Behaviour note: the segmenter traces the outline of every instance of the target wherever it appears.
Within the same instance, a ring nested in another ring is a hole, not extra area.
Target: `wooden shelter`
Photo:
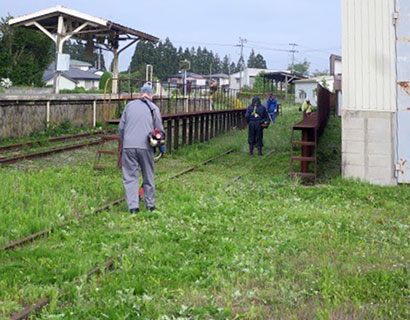
[[[103,47],[113,53],[113,79],[117,79],[119,71],[118,68],[119,54],[136,42],[140,40],[154,42],[158,42],[158,38],[148,34],[119,24],[105,19],[99,18],[71,9],[61,6],[57,6],[46,9],[9,20],[9,25],[14,26],[19,26],[39,30],[52,39],[56,45],[56,68],[54,80],[55,93],[59,93],[59,81],[60,73],[57,67],[59,59],[63,59],[63,43],[71,38],[87,42],[87,52],[93,52],[93,47]],[[113,80],[113,93],[117,93],[117,81]],[[121,41],[123,41],[127,44],[120,48]]]

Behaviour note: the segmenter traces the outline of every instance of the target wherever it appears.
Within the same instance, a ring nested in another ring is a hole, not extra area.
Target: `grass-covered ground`
[[[137,216],[129,216],[124,204],[105,213],[84,219],[30,245],[11,252],[0,252],[0,318],[47,295],[53,298],[51,306],[35,317],[42,319],[339,319],[409,318],[410,204],[410,190],[408,186],[380,187],[340,178],[340,120],[333,117],[321,142],[320,181],[315,187],[307,187],[289,180],[290,125],[300,118],[295,108],[287,108],[276,124],[265,131],[265,152],[275,150],[270,157],[248,156],[245,132],[233,132],[206,143],[189,147],[168,156],[157,165],[158,210],[152,213],[144,210]],[[115,169],[97,173],[91,169],[94,152],[78,151],[78,161],[65,166],[61,158],[33,161],[28,167],[21,166],[0,168],[0,245],[78,215],[91,212],[93,208],[123,196],[120,175]],[[232,147],[238,151],[170,182],[166,177]],[[110,257],[117,259],[114,271],[74,283],[73,280]]]

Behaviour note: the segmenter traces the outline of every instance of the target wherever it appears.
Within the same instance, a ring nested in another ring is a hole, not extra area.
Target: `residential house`
[[[78,87],[82,87],[87,90],[94,89],[98,88],[100,79],[103,71],[92,68],[92,66],[90,63],[76,60],[70,60],[70,69],[61,73],[59,84],[61,89],[67,89],[71,90]],[[49,66],[45,71],[43,75],[43,81],[48,85],[53,85],[54,78],[55,62],[52,62]]]
[[[275,70],[264,69],[250,68],[245,68],[242,72],[242,84],[241,81],[241,73],[239,72],[234,73],[230,75],[230,89],[239,90],[241,85],[242,85],[242,87],[248,86],[246,87],[253,87],[256,77],[262,73],[274,72]]]
[[[334,76],[325,75],[327,76],[322,76],[305,79],[298,80],[294,81],[295,87],[295,103],[303,103],[307,99],[309,99],[312,105],[317,106],[317,89],[318,83],[325,87],[330,91],[334,91]]]
[[[218,73],[220,74],[212,74],[207,77],[216,82],[218,86],[218,87],[226,89],[229,88],[229,79],[230,81],[229,75],[222,73]]]
[[[342,102],[342,57],[337,55],[332,54],[330,57],[330,75],[334,77],[334,88],[336,96],[337,112],[338,115],[341,116]]]
[[[186,77],[186,83],[194,87],[203,87],[207,85],[209,81],[208,80],[205,76],[198,74],[190,72],[187,72]],[[179,74],[175,74],[168,77],[168,82],[172,85],[183,85],[184,83],[184,73],[177,73]]]

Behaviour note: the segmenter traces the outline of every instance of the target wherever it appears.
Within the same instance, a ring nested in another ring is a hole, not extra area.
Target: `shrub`
[[[99,89],[104,91],[106,83],[108,80],[108,79],[112,78],[112,74],[110,72],[106,72],[101,76],[99,84]],[[110,81],[109,85],[108,83],[107,91],[111,91],[112,85],[112,81]]]

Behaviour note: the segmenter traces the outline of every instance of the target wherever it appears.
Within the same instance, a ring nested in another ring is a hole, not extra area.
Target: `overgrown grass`
[[[340,155],[339,119],[333,117],[321,142],[321,180],[317,186],[307,187],[289,180],[290,125],[301,117],[294,108],[288,106],[276,124],[265,132],[266,151],[276,150],[270,157],[248,156],[245,132],[233,132],[207,143],[187,147],[166,157],[157,167],[158,210],[152,213],[144,210],[137,216],[130,216],[124,205],[56,232],[50,238],[41,240],[15,252],[0,253],[0,314],[5,315],[12,310],[19,310],[22,304],[31,303],[47,294],[54,297],[52,306],[37,316],[42,319],[235,319],[340,319],[409,318],[409,287],[410,235],[409,230],[410,190],[408,186],[380,187],[351,180],[343,180],[338,175],[338,159]],[[2,222],[8,219],[0,231],[3,242],[37,228],[59,220],[62,215],[73,216],[76,208],[86,209],[122,194],[120,175],[115,170],[97,174],[91,170],[89,162],[83,161],[72,167],[54,168],[19,172],[10,168],[0,169],[2,193],[0,215]],[[238,151],[174,181],[168,181],[168,176],[202,160],[232,147]],[[115,270],[75,285],[71,280],[111,256],[117,257]],[[58,296],[58,289],[66,289],[65,294]]]

